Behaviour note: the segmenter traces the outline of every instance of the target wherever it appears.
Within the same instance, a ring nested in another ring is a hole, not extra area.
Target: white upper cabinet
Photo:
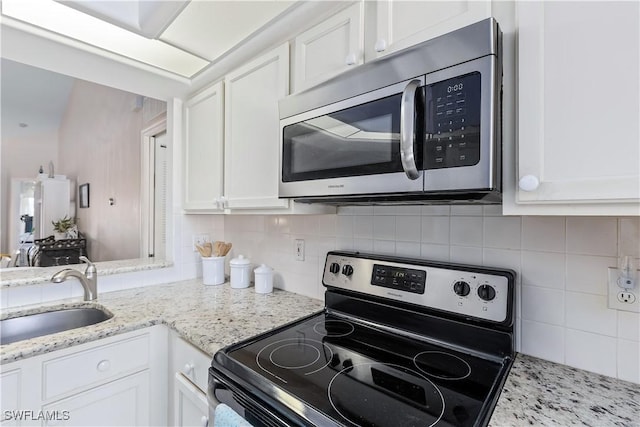
[[[184,169],[183,208],[187,211],[194,211],[211,212],[222,211],[223,180],[224,112],[223,83],[218,83],[209,87],[186,101],[184,107]]]
[[[477,1],[472,0],[464,1],[403,1],[387,0],[367,3],[368,10],[366,24],[368,33],[365,49],[365,60],[370,60],[438,36],[481,20],[491,16],[491,1]]]
[[[522,2],[517,4],[518,40],[518,140],[515,201],[505,199],[505,214],[573,214],[640,215],[640,141],[639,126],[640,86],[639,71],[640,57],[639,2]]]
[[[278,199],[279,165],[279,124],[278,101],[289,93],[289,43],[285,44],[259,57],[227,75],[225,79],[225,193],[228,209],[258,209],[287,208],[290,201]]]
[[[363,63],[364,59],[363,2],[358,2],[296,37],[294,44],[294,73],[293,87],[296,92],[328,79],[348,69]]]

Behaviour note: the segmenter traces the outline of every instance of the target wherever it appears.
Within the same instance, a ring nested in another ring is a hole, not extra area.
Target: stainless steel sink
[[[0,320],[0,344],[3,345],[23,340],[55,333],[90,325],[96,324],[112,318],[113,315],[98,308],[86,307],[80,308],[72,308],[46,312]]]

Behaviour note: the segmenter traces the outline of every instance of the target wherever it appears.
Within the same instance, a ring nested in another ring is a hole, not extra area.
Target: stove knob
[[[340,266],[339,264],[334,262],[334,263],[331,264],[329,270],[331,273],[336,274],[340,272]]]
[[[344,265],[342,269],[342,274],[346,276],[351,276],[353,273],[353,267],[350,265]]]
[[[454,291],[457,295],[462,296],[467,296],[470,292],[470,287],[468,283],[464,281],[456,281],[454,285]]]
[[[492,286],[488,285],[482,285],[478,287],[478,292],[477,290],[478,295],[481,299],[486,301],[490,301],[494,299],[496,294],[495,290]]]

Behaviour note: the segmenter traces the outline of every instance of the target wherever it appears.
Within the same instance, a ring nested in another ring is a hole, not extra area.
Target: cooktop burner
[[[227,355],[233,363],[229,365],[236,374],[245,377],[260,375],[266,372],[276,386],[330,417],[336,424],[365,426],[432,425],[471,426],[479,412],[496,376],[502,367],[500,361],[484,359],[426,342],[394,334],[368,325],[346,321],[328,313],[321,313],[254,342],[231,351]]]

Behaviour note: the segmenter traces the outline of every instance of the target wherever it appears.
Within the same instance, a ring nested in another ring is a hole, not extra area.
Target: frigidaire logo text
[[[337,185],[337,184],[335,185],[328,185],[328,188],[344,188],[344,185],[342,184]]]

